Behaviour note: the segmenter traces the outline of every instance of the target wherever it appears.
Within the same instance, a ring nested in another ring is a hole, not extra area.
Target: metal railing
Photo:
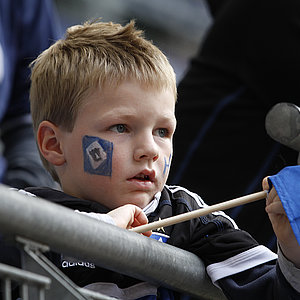
[[[117,227],[76,213],[69,209],[39,198],[27,196],[12,190],[0,184],[0,227],[2,232],[11,236],[25,238],[40,244],[47,245],[51,250],[94,263],[101,267],[156,284],[162,285],[171,289],[190,294],[194,297],[201,299],[225,299],[223,293],[212,284],[206,273],[204,265],[196,255],[172,246]],[[91,293],[86,297],[92,297]]]
[[[10,266],[0,263],[0,278],[2,278],[2,284],[3,296],[4,300],[12,300],[11,289],[11,282],[13,281],[19,283],[21,292],[21,296],[23,300],[29,300],[29,286],[32,286],[36,288],[36,299],[41,300],[45,300],[45,290],[49,288],[52,281],[47,277],[20,269],[15,267]]]

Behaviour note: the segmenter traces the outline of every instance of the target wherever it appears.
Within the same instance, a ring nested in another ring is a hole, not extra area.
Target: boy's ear
[[[44,158],[52,164],[56,166],[62,165],[65,161],[64,155],[62,150],[60,138],[60,131],[59,127],[48,121],[42,121],[39,126],[37,133],[37,143],[40,151]]]

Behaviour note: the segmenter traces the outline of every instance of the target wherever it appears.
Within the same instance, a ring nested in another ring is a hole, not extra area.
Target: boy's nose
[[[153,162],[157,160],[159,158],[159,154],[158,147],[155,142],[152,135],[151,136],[150,138],[141,138],[134,152],[134,159],[138,161],[143,160],[152,160]]]

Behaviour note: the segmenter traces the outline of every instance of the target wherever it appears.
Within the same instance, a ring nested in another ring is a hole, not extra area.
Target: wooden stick
[[[163,227],[165,227],[196,218],[217,211],[226,210],[234,207],[249,203],[266,198],[267,194],[267,191],[262,191],[255,193],[251,194],[241,197],[230,200],[210,206],[202,208],[189,212],[174,216],[164,219],[147,224],[132,228],[129,230],[139,233],[141,233]]]

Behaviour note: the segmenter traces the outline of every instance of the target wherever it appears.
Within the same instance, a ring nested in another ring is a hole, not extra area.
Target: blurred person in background
[[[210,205],[261,190],[260,183],[261,179],[268,174],[275,174],[285,166],[297,164],[298,153],[272,140],[265,131],[265,118],[268,111],[278,102],[291,102],[299,105],[300,97],[300,2],[295,0],[208,0],[207,2],[214,20],[196,55],[191,61],[187,72],[178,87],[177,119],[179,124],[174,139],[174,156],[169,183],[182,185],[203,195],[204,200]],[[238,223],[240,228],[248,231],[261,243],[275,251],[276,241],[264,210],[265,203],[259,202],[235,208],[227,212]]]
[[[29,186],[52,186],[53,182],[51,178],[45,170],[41,163],[34,138],[30,113],[29,99],[30,71],[28,66],[31,61],[37,57],[39,53],[50,45],[55,40],[59,37],[59,28],[54,15],[52,4],[50,0],[0,0],[0,116],[1,148],[2,150],[0,158],[0,182],[16,188],[23,188]]]
[[[50,0],[0,0],[0,123],[1,142],[0,169],[0,182],[16,188],[24,188],[28,186],[47,186],[52,187],[57,186],[41,163],[34,137],[30,112],[29,96],[30,78],[29,63],[33,60],[54,41],[59,38],[60,32],[59,26]],[[16,266],[20,266],[18,250],[5,242],[0,233],[0,262]]]

